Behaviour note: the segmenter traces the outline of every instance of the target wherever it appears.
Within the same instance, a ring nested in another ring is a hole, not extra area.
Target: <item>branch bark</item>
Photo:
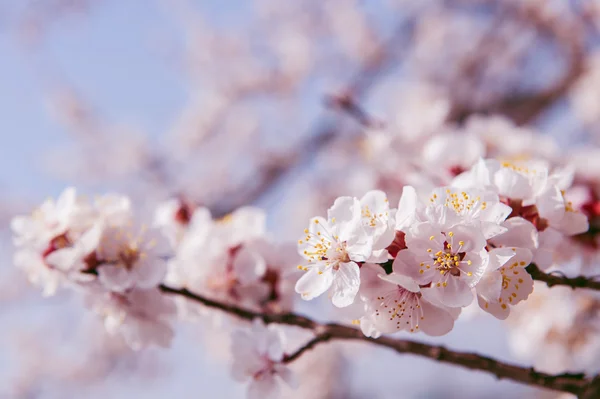
[[[294,326],[311,330],[316,334],[314,338],[285,360],[289,362],[299,357],[306,351],[321,343],[332,339],[349,340],[354,340],[388,348],[402,354],[411,354],[473,370],[484,371],[497,377],[543,388],[575,394],[585,399],[591,398],[596,389],[598,377],[594,379],[586,378],[584,374],[578,374],[566,373],[554,375],[539,372],[533,369],[505,363],[488,357],[473,353],[454,351],[440,345],[431,345],[410,340],[387,337],[382,337],[375,339],[364,336],[362,332],[355,328],[334,323],[324,324],[318,323],[304,316],[291,313],[285,313],[281,314],[256,312],[213,300],[192,292],[184,288],[174,288],[162,284],[159,288],[162,292],[173,295],[179,295],[213,309],[218,309],[240,318],[248,320],[260,318],[266,323],[273,323]]]

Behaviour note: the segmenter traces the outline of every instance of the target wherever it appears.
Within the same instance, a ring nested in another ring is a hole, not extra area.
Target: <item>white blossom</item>
[[[328,219],[317,217],[311,220],[309,227],[305,232],[306,236],[299,241],[299,252],[308,261],[306,265],[299,266],[305,273],[298,281],[296,285],[296,292],[300,293],[303,299],[310,300],[322,294],[332,288],[332,303],[338,307],[344,307],[352,304],[360,286],[360,271],[357,262],[364,262],[370,257],[372,250],[372,237],[368,235],[363,227],[361,205],[357,199],[349,197],[342,197],[337,199],[328,212]]]
[[[232,374],[235,379],[240,382],[250,381],[248,385],[247,394],[247,399],[257,399],[278,398],[280,394],[280,383],[284,382],[294,389],[297,384],[291,370],[284,364],[283,337],[282,332],[274,326],[265,326],[261,319],[254,319],[250,330],[238,330],[233,333],[231,350],[233,359]]]

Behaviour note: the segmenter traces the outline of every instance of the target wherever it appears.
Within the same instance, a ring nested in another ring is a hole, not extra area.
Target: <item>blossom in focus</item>
[[[487,270],[476,288],[478,297],[479,306],[485,311],[500,319],[505,319],[509,316],[511,307],[526,299],[533,291],[534,283],[532,277],[525,269],[532,261],[532,255],[529,250],[522,248],[500,248],[490,251],[489,256],[490,262]]]
[[[284,364],[283,337],[282,332],[274,326],[265,326],[261,319],[255,319],[250,329],[246,330],[238,330],[233,333],[231,351],[233,360],[232,369],[232,375],[238,382],[245,382],[250,380],[247,392],[248,399],[255,399],[278,398],[280,393],[280,383],[284,382],[294,389],[297,384],[291,370]]]
[[[389,208],[389,202],[385,193],[379,190],[374,190],[365,194],[360,201],[362,220],[363,226],[366,231],[366,234],[372,237],[373,245],[373,251],[369,261],[374,262],[384,262],[388,260],[388,253],[386,249],[392,242],[395,236],[394,223],[395,223],[394,216],[395,210]]]
[[[306,272],[297,282],[295,289],[306,300],[312,299],[332,288],[332,303],[338,307],[344,307],[352,304],[360,286],[360,271],[357,262],[365,262],[372,253],[373,237],[369,236],[362,223],[362,211],[360,202],[356,198],[348,197],[339,197],[328,211],[328,220],[321,217],[313,218],[310,222],[309,228],[304,231],[306,235],[298,244],[300,254],[307,260],[306,264],[298,267]]]
[[[391,333],[403,330],[411,332],[417,332],[421,331],[428,335],[437,336],[446,334],[453,328],[455,319],[459,316],[460,310],[432,304],[422,295],[420,287],[410,278],[394,272],[388,275],[377,265],[365,264],[361,272],[366,280],[370,280],[369,284],[363,284],[360,295],[365,304],[365,314],[360,320],[360,325],[364,335],[376,337],[381,333]]]

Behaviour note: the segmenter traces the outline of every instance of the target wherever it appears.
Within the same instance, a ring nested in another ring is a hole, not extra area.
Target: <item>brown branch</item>
[[[204,305],[208,307],[221,310],[238,317],[248,320],[259,318],[265,322],[295,326],[314,331],[316,336],[297,351],[289,356],[286,360],[288,362],[300,356],[306,351],[314,347],[320,343],[335,339],[360,341],[388,348],[403,354],[412,354],[474,370],[482,371],[492,374],[498,378],[503,378],[522,383],[558,391],[573,393],[583,398],[590,398],[589,394],[597,389],[595,380],[587,379],[584,374],[575,374],[567,373],[554,375],[538,372],[531,368],[527,368],[506,363],[479,354],[454,351],[439,345],[431,345],[410,340],[382,337],[375,339],[364,336],[362,332],[355,328],[334,323],[326,324],[320,324],[304,316],[291,313],[260,313],[212,300],[190,291],[184,288],[180,289],[161,285],[160,290],[168,294],[179,295]]]
[[[297,350],[293,353],[285,356],[283,360],[284,363],[290,363],[294,361],[307,351],[313,348],[320,343],[326,342],[333,338],[329,332],[323,332],[318,334]]]
[[[558,285],[570,286],[572,289],[579,288],[585,288],[589,289],[600,290],[600,281],[599,281],[592,277],[581,276],[572,277],[568,277],[558,272],[546,273],[540,270],[538,266],[534,264],[530,264],[526,269],[533,279],[545,282],[550,287]]]

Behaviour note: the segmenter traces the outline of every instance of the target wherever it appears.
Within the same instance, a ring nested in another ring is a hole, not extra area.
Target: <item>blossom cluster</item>
[[[412,186],[404,186],[397,209],[392,209],[384,192],[372,190],[361,199],[350,197],[338,198],[328,212],[327,218],[313,218],[298,243],[299,251],[306,261],[297,268],[306,272],[296,283],[296,291],[305,299],[309,300],[329,291],[333,305],[340,307],[355,306],[363,333],[371,336],[403,330],[441,336],[450,331],[462,308],[468,306],[476,299],[481,309],[500,319],[506,319],[514,305],[526,299],[533,292],[533,280],[526,268],[532,263],[545,270],[553,265],[554,247],[571,236],[588,231],[588,219],[565,198],[565,191],[571,184],[572,172],[568,170],[550,171],[548,165],[541,161],[504,161],[479,159],[473,167],[457,175],[448,186],[439,187],[428,193],[419,192]]]
[[[308,301],[328,293],[334,308],[346,308],[343,314],[369,338],[400,331],[438,336],[451,331],[463,308],[474,304],[499,319],[507,319],[513,307],[531,296],[535,285],[527,267],[533,263],[542,270],[550,270],[560,261],[558,247],[589,230],[588,214],[567,199],[573,181],[574,169],[554,168],[542,160],[501,160],[481,158],[444,184],[431,190],[405,185],[395,209],[383,191],[373,189],[360,198],[348,196],[337,198],[324,217],[313,217],[296,245],[277,241],[267,230],[266,213],[255,207],[243,207],[222,218],[213,218],[209,209],[177,197],[160,205],[146,226],[127,197],[111,194],[89,199],[68,188],[56,201],[48,200],[31,215],[14,218],[15,264],[49,297],[65,286],[82,293],[88,306],[102,317],[108,333],[119,333],[134,350],[153,345],[168,346],[173,336],[173,323],[177,318],[194,321],[200,316],[217,315],[200,303],[167,294],[174,291],[191,292],[226,306],[233,306],[263,314],[275,314],[293,311],[296,296]],[[282,330],[257,319],[251,325],[229,318],[216,324],[237,327],[232,336],[233,372],[237,381],[251,380],[247,390],[250,398],[276,397],[282,382],[294,388],[297,381],[287,365],[294,357],[288,353]]]

